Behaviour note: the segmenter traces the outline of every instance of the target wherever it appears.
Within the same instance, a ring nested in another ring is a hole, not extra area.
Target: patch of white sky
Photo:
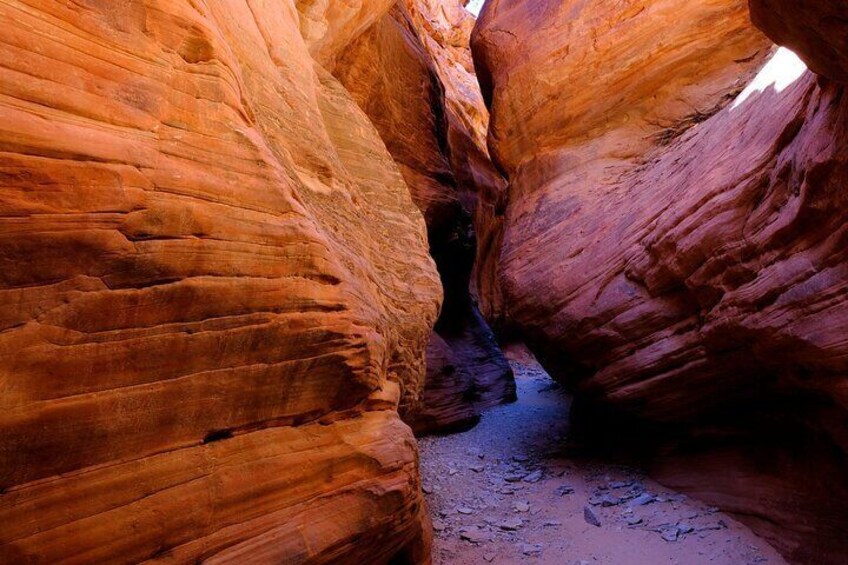
[[[478,16],[480,11],[485,3],[485,0],[472,0],[466,5],[466,9],[476,16]]]
[[[795,53],[788,49],[780,47],[755,78],[733,103],[733,108],[737,107],[754,94],[773,88],[779,94],[803,75],[807,67]]]

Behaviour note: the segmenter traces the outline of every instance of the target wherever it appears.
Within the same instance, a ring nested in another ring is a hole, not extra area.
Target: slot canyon
[[[0,0],[0,565],[153,563],[449,565],[534,563],[555,565],[760,564],[845,565],[848,553],[848,2],[831,0]]]

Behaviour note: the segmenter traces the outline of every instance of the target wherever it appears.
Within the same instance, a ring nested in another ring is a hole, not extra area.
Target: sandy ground
[[[708,564],[721,565],[786,564],[776,551],[740,523],[713,508],[665,488],[631,469],[573,458],[561,451],[567,437],[568,398],[536,364],[513,362],[520,401],[488,411],[478,426],[467,433],[420,439],[424,487],[434,524],[434,564],[441,565],[537,563],[563,565],[605,565]]]

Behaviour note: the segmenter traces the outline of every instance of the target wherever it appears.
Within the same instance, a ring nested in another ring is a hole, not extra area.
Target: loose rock
[[[601,522],[597,515],[594,512],[591,507],[585,505],[584,510],[584,517],[585,521],[591,525],[598,527],[601,527]]]

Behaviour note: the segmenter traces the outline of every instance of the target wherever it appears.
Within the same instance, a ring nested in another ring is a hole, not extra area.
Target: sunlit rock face
[[[751,26],[746,3],[726,1],[531,2],[489,0],[473,37],[475,62],[491,106],[490,149],[510,181],[499,276],[510,325],[531,343],[548,368],[577,391],[576,425],[595,440],[632,448],[658,477],[737,513],[797,562],[841,563],[848,545],[848,423],[848,225],[845,220],[848,167],[848,99],[843,87],[807,72],[793,55],[781,51],[758,79],[752,77],[774,53],[769,41]],[[808,35],[789,15],[780,24],[800,38]]]
[[[323,16],[307,4],[281,1],[2,1],[0,11],[4,27],[0,56],[0,391],[0,563],[256,562],[261,563],[426,562],[430,532],[420,492],[414,438],[396,412],[418,403],[424,379],[424,351],[442,299],[438,275],[428,252],[423,219],[395,163],[368,118],[337,80],[312,58],[330,61],[385,4],[322,1]],[[319,34],[304,19],[306,13],[327,24]]]
[[[480,274],[494,271],[497,258],[487,244],[496,228],[493,219],[497,199],[504,196],[505,182],[492,164],[485,146],[488,116],[474,73],[469,44],[474,19],[458,1],[403,1],[347,49],[333,67],[333,71],[373,121],[409,185],[412,196],[427,220],[430,247],[444,284],[445,301],[428,354],[427,391],[419,409],[405,415],[418,433],[438,432],[465,427],[478,421],[480,410],[516,398],[512,372],[470,295],[470,281],[476,255],[481,256]],[[482,300],[487,307],[492,302],[483,283]],[[475,227],[482,235],[479,255]]]

